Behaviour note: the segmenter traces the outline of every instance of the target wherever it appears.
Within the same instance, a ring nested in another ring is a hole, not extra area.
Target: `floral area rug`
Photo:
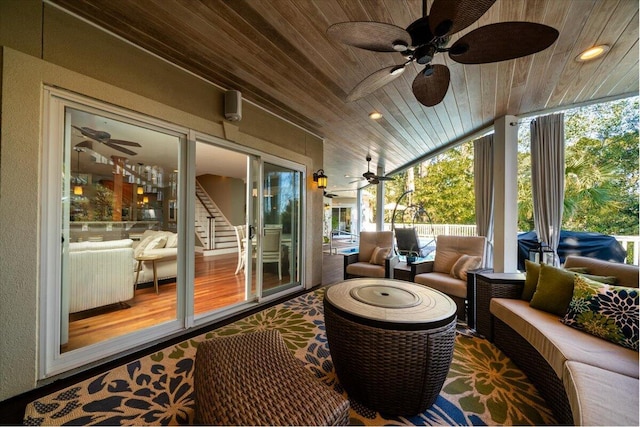
[[[322,381],[344,394],[333,368],[325,332],[322,302],[324,288],[292,299],[225,326],[150,355],[37,400],[27,406],[24,419],[25,425],[173,425],[192,424],[194,416],[194,406],[192,380],[195,353],[199,342],[217,336],[224,336],[268,329],[278,329],[290,350]],[[355,425],[535,425],[556,423],[545,403],[523,373],[498,349],[485,339],[474,336],[472,332],[459,327],[456,337],[453,361],[442,391],[434,405],[425,412],[412,417],[385,418],[355,401],[351,401],[350,424]]]

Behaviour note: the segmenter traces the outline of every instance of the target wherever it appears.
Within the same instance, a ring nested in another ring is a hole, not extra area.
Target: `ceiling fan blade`
[[[504,22],[483,26],[463,36],[451,46],[449,53],[450,58],[457,62],[465,64],[478,64],[496,62],[522,57],[544,50],[553,44],[559,36],[559,32],[554,28],[543,24],[527,22]]]
[[[377,22],[371,22],[355,21],[353,22],[344,22],[331,25],[327,30],[327,35],[332,39],[341,43],[368,50],[379,52],[394,52],[398,51],[394,47],[395,42],[402,41],[406,47],[410,44],[411,38],[405,29],[392,24]]]
[[[366,96],[394,80],[402,73],[396,73],[392,74],[391,71],[399,66],[390,66],[376,71],[364,79],[353,88],[346,98],[347,102],[355,101]]]
[[[376,179],[380,181],[392,181],[396,178],[384,176],[376,176]]]
[[[93,147],[93,141],[89,140],[85,140],[75,145],[75,147],[78,147],[92,149]]]
[[[432,32],[435,36],[441,37],[447,35],[453,34],[462,30],[475,22],[494,4],[496,0],[460,0],[456,1],[446,0],[435,0],[429,12],[429,25]]]
[[[109,139],[111,135],[107,132],[102,131],[98,131],[87,127],[80,127],[73,125],[71,126],[79,131],[80,131],[83,136],[93,139],[97,141],[101,142],[105,141]]]
[[[363,180],[365,180],[367,179],[363,177],[353,181],[350,181],[349,184],[355,183],[359,182]]]
[[[141,146],[139,143],[130,141],[115,139],[110,139],[108,142],[115,144],[122,145],[130,146],[141,147]]]
[[[412,86],[413,92],[417,100],[422,104],[429,107],[436,105],[441,102],[447,92],[450,80],[450,71],[446,66],[438,64],[433,65],[433,73],[429,76],[425,76],[423,72],[419,73],[414,80]]]
[[[121,147],[110,142],[105,142],[104,144],[114,149],[115,150],[122,152],[129,155],[133,156],[137,155],[137,153],[125,148]]]

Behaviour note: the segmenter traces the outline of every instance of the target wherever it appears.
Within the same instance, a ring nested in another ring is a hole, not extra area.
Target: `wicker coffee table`
[[[453,300],[441,292],[414,283],[385,279],[364,278],[347,280],[329,287],[324,298],[324,312],[329,348],[339,381],[351,398],[384,414],[397,415],[413,415],[423,412],[434,403],[441,390],[452,360],[455,337],[456,306]]]

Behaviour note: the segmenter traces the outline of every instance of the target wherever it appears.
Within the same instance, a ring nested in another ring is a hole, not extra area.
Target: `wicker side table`
[[[490,300],[493,298],[520,298],[525,279],[524,273],[481,273],[476,275],[476,331],[484,336],[489,340],[493,342],[493,330],[492,317],[490,311]]]
[[[327,291],[324,301],[325,322],[330,351],[339,381],[351,399],[356,399],[369,408],[389,415],[413,415],[423,412],[434,403],[441,390],[452,360],[455,337],[456,311],[455,303],[446,295],[430,288],[403,281],[379,279],[353,279],[331,286]]]

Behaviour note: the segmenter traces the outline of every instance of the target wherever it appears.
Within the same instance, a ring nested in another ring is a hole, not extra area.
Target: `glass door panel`
[[[262,193],[262,210],[263,226],[261,234],[260,254],[262,278],[262,296],[273,294],[300,284],[300,239],[302,226],[301,221],[301,186],[302,172],[267,162],[263,162]]]
[[[177,319],[177,303],[176,280],[178,248],[175,208],[177,201],[178,159],[181,139],[153,128],[116,119],[108,114],[103,115],[65,106],[63,157],[62,225],[60,354]]]
[[[252,248],[247,246],[248,241],[247,196],[248,188],[247,184],[251,157],[245,154],[216,145],[198,141],[196,145],[196,174],[195,223],[196,238],[195,243],[194,314],[200,315],[245,302],[255,298],[246,282],[251,282],[252,267],[251,256]]]

